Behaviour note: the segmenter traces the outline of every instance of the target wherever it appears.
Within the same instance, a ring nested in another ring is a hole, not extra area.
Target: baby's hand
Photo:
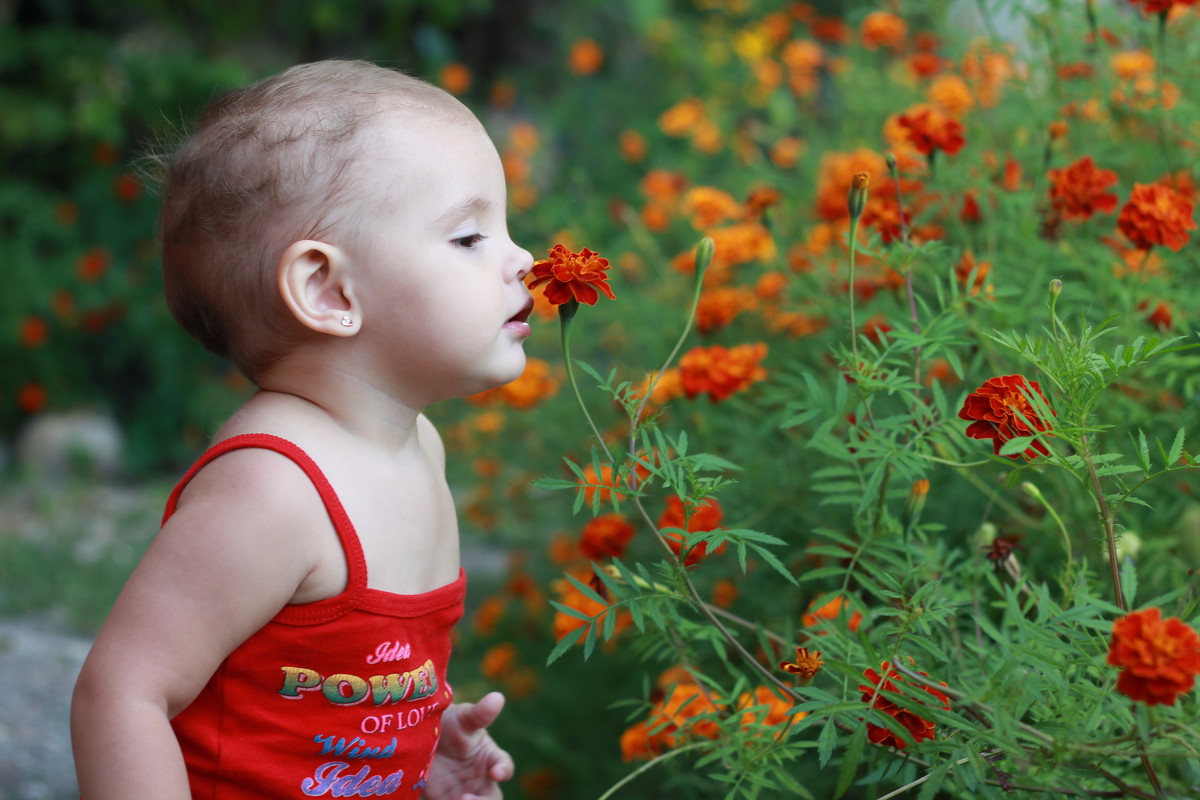
[[[502,796],[498,782],[507,781],[512,777],[514,769],[512,760],[508,753],[499,747],[487,732],[487,728],[498,716],[504,705],[504,695],[493,691],[474,704],[466,703],[454,704],[443,714],[443,729],[426,784],[424,796],[428,800],[499,800]]]

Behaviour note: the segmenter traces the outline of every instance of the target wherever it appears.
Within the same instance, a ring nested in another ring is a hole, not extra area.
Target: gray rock
[[[79,410],[65,413],[45,413],[32,420],[19,435],[16,447],[16,464],[18,468],[52,484],[60,484],[72,475],[81,474],[92,478],[109,479],[115,478],[120,470],[123,453],[123,435],[115,420],[108,413],[92,410]]]
[[[47,632],[29,622],[0,621],[0,673],[9,685],[0,695],[0,797],[4,800],[75,800],[78,796],[69,736],[69,706],[74,683],[91,644],[89,640]]]

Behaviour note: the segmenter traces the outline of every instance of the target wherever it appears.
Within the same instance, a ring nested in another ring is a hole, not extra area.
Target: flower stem
[[[607,458],[611,461],[613,457],[590,414],[579,390],[569,349],[571,323],[578,308],[578,301],[573,299],[559,306],[560,326],[560,335],[567,378],[584,416]]]
[[[1113,516],[1108,504],[1099,478],[1085,440],[1079,453],[1088,470],[1089,477],[1098,507],[1105,534],[1116,603],[1123,612],[1127,612],[1128,608],[1123,593],[1120,577],[1119,561],[1116,546],[1115,529]]]

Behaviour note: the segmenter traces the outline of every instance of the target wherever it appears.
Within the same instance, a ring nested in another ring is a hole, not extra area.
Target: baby
[[[213,352],[228,356],[259,389],[219,430],[212,447],[184,476],[168,500],[163,527],[120,595],[79,676],[72,707],[73,746],[83,800],[281,800],[310,797],[496,798],[513,762],[486,732],[505,700],[494,692],[474,704],[454,704],[446,674],[451,628],[463,614],[464,584],[454,506],[445,480],[443,444],[422,411],[429,403],[493,388],[522,374],[531,300],[523,281],[533,260],[507,233],[505,179],[497,151],[474,114],[445,92],[413,78],[358,61],[306,64],[217,99],[200,117],[196,132],[166,161],[161,233],[167,302],[181,325]]]

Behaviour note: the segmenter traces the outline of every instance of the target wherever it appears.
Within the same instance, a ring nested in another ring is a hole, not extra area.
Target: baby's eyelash
[[[485,235],[476,233],[465,236],[456,238],[452,240],[453,244],[459,247],[470,249],[487,238]]]

